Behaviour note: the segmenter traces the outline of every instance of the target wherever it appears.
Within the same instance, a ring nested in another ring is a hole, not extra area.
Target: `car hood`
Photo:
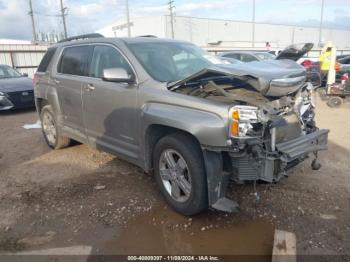
[[[296,61],[302,57],[307,53],[313,48],[314,44],[310,43],[305,43],[307,44],[299,44],[291,45],[287,47],[279,53],[275,59],[278,60],[285,59],[289,59],[295,61]]]
[[[247,63],[226,65],[213,66],[202,70],[184,79],[169,83],[167,88],[173,89],[186,83],[191,82],[200,81],[201,79],[218,76],[230,76],[241,79],[246,81],[258,91],[264,95],[271,96],[282,96],[295,91],[305,82],[305,68],[291,60],[284,59],[282,60],[275,60],[259,61]]]
[[[18,77],[14,78],[0,78],[0,92],[8,93],[9,92],[16,92],[20,91],[33,90],[33,84],[32,79],[31,79],[27,77]]]

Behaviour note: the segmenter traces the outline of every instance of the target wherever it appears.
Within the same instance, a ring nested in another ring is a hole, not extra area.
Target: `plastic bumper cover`
[[[2,95],[0,95],[0,111],[4,110],[8,110],[14,107],[14,105],[6,96]]]
[[[316,152],[327,149],[327,145],[329,129],[321,129],[309,134],[301,136],[295,139],[280,143],[276,144],[276,148],[282,155],[280,159],[283,161],[288,162],[292,161],[307,154],[312,152]]]

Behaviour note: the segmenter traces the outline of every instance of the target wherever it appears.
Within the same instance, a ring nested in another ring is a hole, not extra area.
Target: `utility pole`
[[[319,44],[318,42],[319,47],[321,47],[322,41],[322,34],[323,20],[324,4],[324,0],[322,0],[321,9],[320,25],[319,28]]]
[[[252,16],[252,47],[256,46],[255,45],[255,0],[253,0]]]
[[[131,29],[130,20],[129,5],[128,0],[126,0],[126,15],[127,23],[128,37],[131,37]]]
[[[67,30],[65,17],[66,15],[65,11],[66,13],[67,8],[63,6],[63,0],[60,0],[61,11],[61,15],[64,29],[64,37],[67,38]]]
[[[169,6],[170,16],[171,32],[171,36],[173,40],[174,38],[174,16],[173,9],[176,7],[173,5],[174,1],[173,0],[169,0],[168,4]]]
[[[32,2],[33,1],[29,0],[29,5],[30,11],[28,13],[31,17],[32,28],[33,40],[35,43],[37,40],[37,38],[35,26],[34,15],[33,11]]]

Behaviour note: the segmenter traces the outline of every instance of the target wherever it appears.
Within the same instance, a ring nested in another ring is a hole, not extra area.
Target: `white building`
[[[216,19],[200,18],[180,16],[174,17],[174,33],[175,39],[190,41],[202,47],[210,47],[215,46],[220,47],[239,48],[252,47],[252,41],[254,37],[254,48],[264,47],[267,40],[273,48],[282,48],[293,43],[299,43],[312,42],[317,46],[319,39],[319,28],[315,27],[306,27],[287,25],[260,23],[256,23],[253,31],[253,24],[250,22]],[[150,35],[154,35],[158,37],[171,38],[171,27],[170,18],[167,14],[163,16],[141,17],[131,17],[131,36]],[[340,49],[350,49],[350,30],[342,30],[327,28],[323,28],[321,36],[322,44],[331,41]],[[127,36],[127,28],[125,18],[97,31],[107,37],[123,37]]]

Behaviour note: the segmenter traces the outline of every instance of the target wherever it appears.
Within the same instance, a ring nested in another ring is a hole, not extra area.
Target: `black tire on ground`
[[[70,145],[71,141],[71,139],[67,137],[61,135],[60,129],[58,128],[57,123],[57,119],[51,106],[52,105],[47,105],[42,108],[40,116],[41,123],[42,127],[42,131],[44,136],[44,138],[49,147],[53,148],[54,149],[59,149],[64,148]],[[43,123],[43,118],[44,118],[46,114],[50,115],[47,117],[51,117],[53,126],[56,133],[56,135],[54,139],[49,139],[47,135],[44,130]]]
[[[324,88],[319,88],[318,91],[320,97],[322,101],[327,101],[329,97],[327,95],[326,89]]]
[[[341,106],[343,104],[343,100],[342,98],[337,96],[333,96],[332,98],[331,96],[327,102],[327,105],[332,108],[336,108]]]
[[[160,189],[168,204],[176,211],[184,215],[193,215],[205,210],[208,208],[207,181],[202,152],[197,142],[189,135],[181,133],[174,133],[160,139],[156,145],[153,152],[153,163],[155,178]],[[166,189],[160,174],[160,162],[162,153],[167,150],[174,150],[179,153],[180,153],[187,165],[189,172],[188,171],[191,181],[191,191],[188,199],[184,202],[176,201]]]

